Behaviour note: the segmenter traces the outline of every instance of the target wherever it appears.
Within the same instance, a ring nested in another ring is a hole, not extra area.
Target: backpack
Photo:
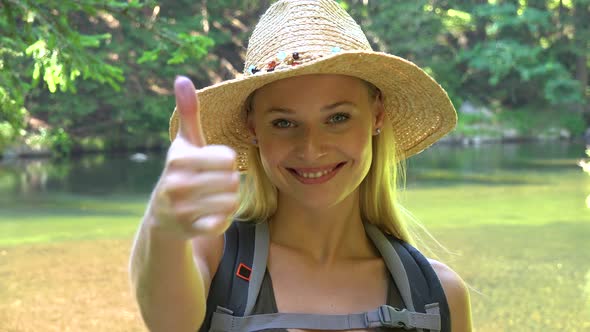
[[[321,330],[340,330],[381,327],[404,328],[408,330],[425,331],[450,332],[450,315],[447,301],[441,284],[429,261],[413,246],[381,231],[376,226],[365,223],[365,230],[382,256],[399,290],[406,309],[398,309],[385,304],[371,311],[345,315],[331,315],[288,313],[280,313],[252,315],[252,311],[257,298],[266,269],[269,245],[268,222],[252,223],[234,221],[225,234],[225,248],[219,267],[212,281],[207,300],[207,312],[200,332],[237,332],[284,328],[316,329]]]

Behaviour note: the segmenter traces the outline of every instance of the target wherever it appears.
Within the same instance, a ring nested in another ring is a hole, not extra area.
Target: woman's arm
[[[206,311],[206,300],[211,280],[216,271],[223,252],[223,236],[203,236],[188,240],[180,240],[165,233],[160,233],[151,227],[148,217],[143,222],[136,236],[131,256],[130,271],[132,285],[144,322],[150,331],[197,331],[203,322]]]
[[[223,234],[231,223],[231,216],[237,204],[239,175],[235,170],[236,154],[229,147],[206,145],[200,122],[197,100],[193,84],[187,78],[177,78],[175,85],[176,103],[180,118],[180,129],[168,152],[163,172],[153,192],[140,228],[136,236],[131,256],[130,271],[132,286],[144,321],[151,331],[196,331],[202,324],[206,311],[206,300],[212,277],[216,271],[223,252]]]
[[[469,293],[465,283],[459,275],[449,267],[442,263],[432,259],[429,259],[431,265],[435,271],[443,287],[449,306],[451,318],[451,332],[471,332],[472,328],[471,309]]]

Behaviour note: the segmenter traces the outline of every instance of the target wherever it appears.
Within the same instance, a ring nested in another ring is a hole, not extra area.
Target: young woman
[[[220,267],[234,243],[224,232],[238,223],[263,223],[268,226],[268,254],[259,291],[247,312],[251,315],[279,313],[308,313],[351,320],[351,313],[365,313],[366,326],[331,324],[332,329],[368,330],[374,327],[386,331],[404,330],[370,323],[371,310],[385,306],[408,308],[408,304],[393,270],[367,234],[367,225],[374,225],[397,243],[413,243],[395,194],[397,163],[423,150],[451,130],[456,123],[456,113],[444,90],[417,66],[401,58],[373,51],[359,26],[333,0],[279,0],[263,15],[250,40],[243,77],[197,91],[187,78],[177,78],[175,86],[177,108],[171,122],[172,143],[162,175],[154,190],[134,245],[131,263],[131,278],[145,324],[153,331],[176,331],[215,330],[213,321],[226,319],[223,313],[212,319],[210,292],[214,278],[225,272]],[[442,263],[429,259],[429,267],[437,274],[431,285],[441,285],[444,291],[443,326],[432,330],[471,331],[469,294],[459,275]],[[421,327],[419,319],[430,320],[432,311],[421,309],[406,327]],[[418,287],[417,280],[409,277],[409,288]],[[244,277],[239,270],[226,277]],[[240,185],[240,171],[245,172],[245,181]],[[286,331],[279,327],[267,330]]]

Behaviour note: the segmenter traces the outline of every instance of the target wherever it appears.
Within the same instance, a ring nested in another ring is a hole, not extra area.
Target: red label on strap
[[[242,263],[241,262],[237,269],[236,274],[239,277],[249,282],[251,274],[252,270],[251,268]]]

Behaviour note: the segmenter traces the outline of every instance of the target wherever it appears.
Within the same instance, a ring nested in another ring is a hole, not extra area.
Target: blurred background
[[[168,120],[174,107],[173,80],[178,73],[190,77],[198,88],[241,75],[248,37],[259,17],[274,0],[114,1],[0,0],[0,331],[144,331],[127,282],[127,262],[134,233],[163,165],[168,139]],[[438,257],[457,271],[470,286],[475,331],[590,331],[590,150],[590,93],[588,74],[590,66],[590,0],[340,0],[340,4],[360,23],[375,50],[396,54],[421,66],[447,90],[459,114],[459,125],[444,141],[408,161],[408,177],[402,201],[442,246],[419,231]]]

